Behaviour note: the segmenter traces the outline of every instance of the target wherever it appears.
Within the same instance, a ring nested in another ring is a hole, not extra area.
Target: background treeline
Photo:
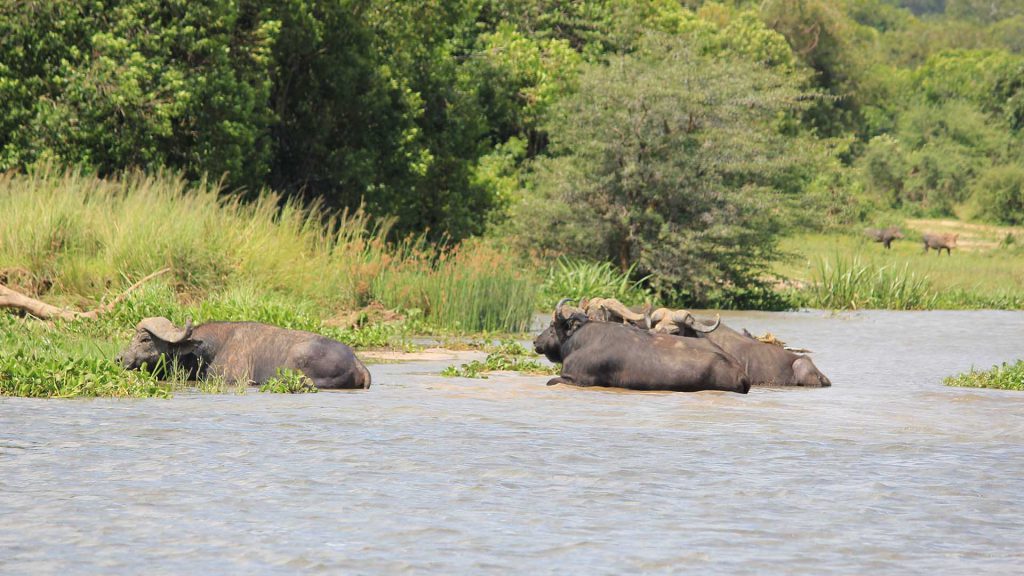
[[[36,166],[71,166],[103,176],[169,168],[192,180],[223,178],[224,189],[258,198],[261,188],[338,209],[362,206],[376,218],[390,217],[392,238],[422,233],[431,242],[494,235],[523,254],[564,255],[614,263],[668,300],[741,305],[764,296],[767,265],[779,255],[777,239],[790,230],[824,229],[885,220],[890,214],[969,217],[1010,224],[1024,223],[1024,4],[1018,0],[780,0],[708,2],[681,0],[3,0],[0,16],[0,170],[32,171]]]

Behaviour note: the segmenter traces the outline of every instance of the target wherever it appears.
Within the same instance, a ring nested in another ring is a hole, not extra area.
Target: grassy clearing
[[[1024,390],[1024,360],[1020,360],[1013,364],[1004,363],[985,371],[972,370],[966,373],[944,379],[944,384],[951,386],[979,388],[988,388],[1010,390]]]
[[[537,356],[513,340],[504,340],[491,352],[483,362],[476,360],[457,366],[453,365],[446,368],[441,372],[441,376],[452,377],[477,378],[487,379],[486,372],[501,371],[513,371],[529,374],[542,375],[559,374],[561,366],[557,365],[544,365],[535,360]]]
[[[1024,309],[1024,251],[1015,242],[1007,246],[974,250],[955,248],[952,256],[923,253],[919,236],[905,229],[908,238],[895,241],[891,250],[885,250],[881,245],[855,233],[840,235],[802,235],[785,239],[782,243],[783,250],[795,255],[790,260],[777,264],[773,273],[788,279],[794,302],[802,306],[838,309],[863,308],[920,309]],[[995,238],[1002,232],[988,226]]]

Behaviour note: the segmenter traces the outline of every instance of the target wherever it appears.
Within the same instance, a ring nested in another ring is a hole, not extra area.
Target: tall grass
[[[937,295],[928,279],[908,270],[908,266],[889,265],[873,266],[862,263],[858,257],[850,258],[836,255],[833,259],[821,259],[812,277],[811,286],[801,295],[802,303],[810,307],[839,310],[850,309],[886,309],[909,310],[934,308]]]
[[[529,329],[536,298],[535,284],[528,274],[516,271],[518,263],[506,253],[482,244],[473,243],[448,252],[435,259],[425,258],[407,259],[382,273],[372,289],[382,303],[393,308],[421,310],[426,320],[435,326],[456,331],[503,331],[520,332]]]
[[[190,184],[175,175],[131,173],[116,179],[102,179],[73,172],[42,169],[26,175],[9,173],[0,177],[0,270],[28,271],[17,277],[33,292],[56,304],[88,306],[115,293],[143,275],[169,265],[172,269],[171,289],[181,302],[209,301],[197,310],[203,319],[214,319],[225,301],[244,314],[239,318],[286,324],[294,319],[307,330],[339,309],[353,309],[377,299],[390,306],[423,309],[426,321],[439,327],[515,331],[527,326],[535,296],[534,283],[504,256],[481,244],[466,245],[440,256],[415,239],[396,244],[387,242],[390,221],[374,221],[361,211],[333,213],[317,205],[304,207],[265,191],[249,202],[224,194],[217,183],[206,181]]]
[[[642,303],[650,299],[651,295],[643,286],[644,279],[632,280],[633,267],[623,272],[608,262],[593,262],[560,257],[548,271],[541,287],[541,308],[550,307],[561,298],[570,297],[574,298],[587,297],[608,297],[615,298],[629,305]]]
[[[786,238],[782,243],[783,250],[801,255],[779,263],[772,269],[778,275],[793,280],[797,285],[806,284],[809,288],[797,290],[793,297],[798,304],[805,306],[821,306],[821,280],[842,268],[849,269],[854,262],[876,276],[878,270],[928,284],[936,298],[927,297],[918,306],[934,309],[1024,309],[1024,251],[1014,248],[1000,248],[980,250],[955,249],[952,256],[922,253],[920,242],[907,240],[894,242],[892,250],[885,250],[878,244],[870,242],[859,234],[835,235],[809,234]],[[885,307],[884,301],[866,304],[858,298],[858,307]],[[904,298],[891,299],[894,308],[903,309]],[[831,274],[823,274],[823,262],[830,262]]]

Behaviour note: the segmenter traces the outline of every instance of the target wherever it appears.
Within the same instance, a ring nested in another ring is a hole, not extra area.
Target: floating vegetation
[[[1003,363],[984,371],[977,371],[973,369],[966,373],[945,378],[943,382],[948,386],[1001,389],[1006,390],[1024,390],[1024,360],[1019,360],[1014,364]]]
[[[276,376],[268,380],[263,384],[259,386],[259,391],[266,393],[285,393],[289,394],[304,393],[315,393],[319,391],[314,384],[303,374],[299,371],[287,369],[278,369]]]
[[[441,376],[452,377],[477,378],[487,378],[486,373],[497,371],[513,371],[527,374],[548,375],[560,373],[561,366],[543,364],[531,358],[536,357],[523,346],[512,340],[503,340],[494,351],[490,352],[484,361],[474,360],[457,366],[453,365],[446,368],[441,372]]]

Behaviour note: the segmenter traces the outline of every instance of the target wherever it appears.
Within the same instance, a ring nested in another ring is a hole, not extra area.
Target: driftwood
[[[96,319],[99,315],[110,311],[141,285],[152,279],[168,272],[171,268],[165,268],[147,275],[109,302],[89,311],[81,312],[58,307],[27,296],[0,284],[0,308],[13,308],[22,310],[38,318],[45,320],[59,319],[68,321],[82,319]]]

